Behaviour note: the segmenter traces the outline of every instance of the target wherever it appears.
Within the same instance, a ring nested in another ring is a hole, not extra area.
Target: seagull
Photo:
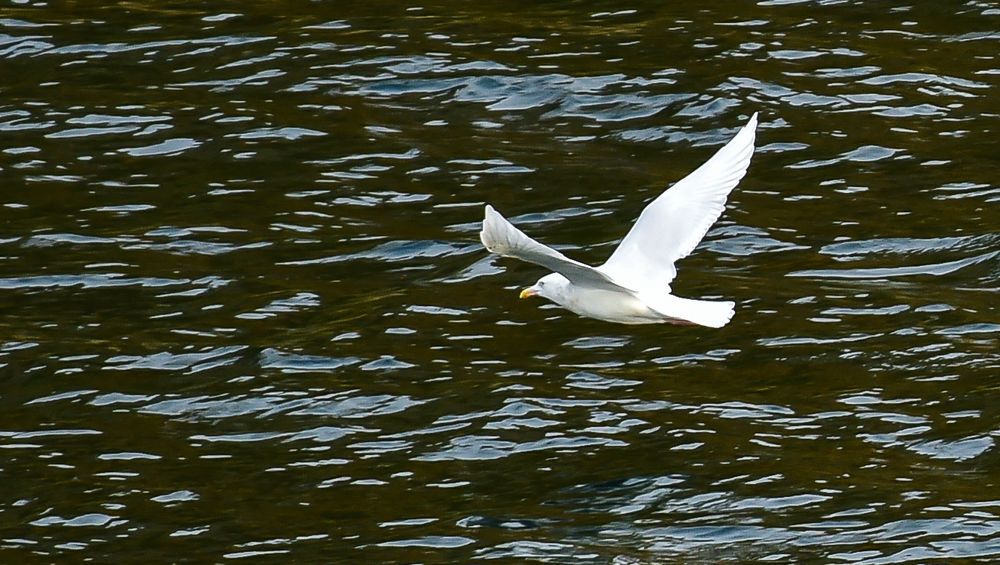
[[[582,316],[615,323],[630,324],[665,323],[719,328],[727,324],[734,314],[734,302],[695,300],[672,295],[670,285],[677,273],[675,263],[692,252],[724,210],[727,197],[746,173],[753,153],[757,116],[755,112],[745,126],[707,161],[687,176],[667,189],[647,205],[634,225],[604,264],[593,267],[572,259],[526,235],[487,203],[480,238],[487,251],[539,265],[553,271],[519,293],[521,298],[539,296]]]

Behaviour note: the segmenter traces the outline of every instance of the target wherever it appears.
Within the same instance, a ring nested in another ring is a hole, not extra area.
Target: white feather
[[[669,285],[676,275],[675,262],[690,254],[724,210],[727,197],[746,173],[754,148],[757,113],[755,113],[735,137],[698,168],[668,189],[647,205],[632,228],[606,262],[597,268],[630,288],[654,291],[669,291]]]
[[[675,262],[691,253],[724,210],[727,196],[745,175],[753,153],[757,118],[756,112],[734,138],[697,169],[664,192],[647,205],[634,225],[607,261],[599,267],[594,268],[569,258],[561,253],[530,238],[509,222],[491,206],[487,204],[480,239],[489,251],[540,265],[558,273],[541,278],[530,290],[580,315],[620,323],[691,323],[712,327],[722,327],[732,319],[734,303],[685,299],[670,294],[670,284],[676,275]]]

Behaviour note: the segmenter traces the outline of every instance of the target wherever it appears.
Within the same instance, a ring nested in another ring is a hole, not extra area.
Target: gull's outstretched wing
[[[545,267],[564,276],[577,286],[592,288],[602,288],[619,292],[628,290],[615,283],[610,276],[580,262],[570,259],[561,253],[530,238],[509,222],[490,205],[486,205],[483,226],[479,236],[487,250],[505,256],[515,258]]]
[[[745,175],[753,152],[758,113],[754,113],[746,125],[710,159],[648,204],[635,224],[610,257],[599,269],[630,288],[646,291],[668,292],[670,283],[676,276],[675,262],[687,256],[697,245],[724,210],[727,196]]]

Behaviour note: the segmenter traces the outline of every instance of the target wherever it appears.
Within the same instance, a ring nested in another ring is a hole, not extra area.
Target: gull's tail
[[[734,315],[734,309],[735,303],[731,301],[696,301],[692,300],[688,302],[696,303],[697,309],[693,308],[689,314],[685,319],[697,324],[713,328],[720,328],[728,324]]]
[[[693,324],[716,328],[720,328],[726,325],[733,317],[735,303],[731,301],[709,301],[688,299],[670,295],[661,296],[651,299],[648,295],[640,298],[646,305],[671,321],[685,321]]]

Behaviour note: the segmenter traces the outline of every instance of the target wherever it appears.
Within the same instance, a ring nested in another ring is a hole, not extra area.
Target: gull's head
[[[552,273],[541,278],[533,285],[521,291],[520,298],[527,298],[537,296],[547,299],[558,304],[563,303],[568,292],[570,284],[569,280],[557,273]]]

